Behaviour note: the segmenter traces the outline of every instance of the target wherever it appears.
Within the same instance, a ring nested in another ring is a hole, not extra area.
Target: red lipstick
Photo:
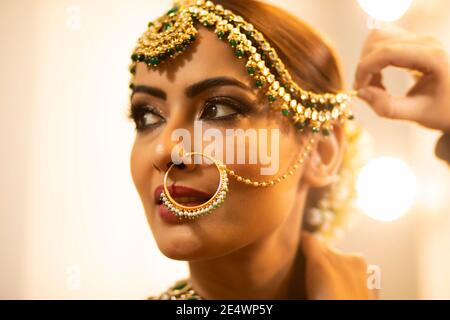
[[[167,187],[172,198],[179,203],[186,206],[193,206],[198,205],[205,202],[211,198],[212,196],[202,191],[187,187],[178,185],[171,185]],[[162,185],[155,188],[154,195],[155,204],[159,205],[159,213],[161,217],[167,222],[174,224],[189,221],[193,221],[186,219],[180,219],[172,212],[168,210],[168,208],[163,205],[160,199],[160,195],[164,189]]]

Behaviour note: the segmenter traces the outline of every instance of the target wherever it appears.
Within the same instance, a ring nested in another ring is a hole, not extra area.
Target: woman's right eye
[[[160,114],[155,108],[149,105],[143,106],[132,106],[131,111],[131,117],[134,121],[136,126],[136,130],[140,132],[145,130],[154,128],[165,122],[164,118]]]

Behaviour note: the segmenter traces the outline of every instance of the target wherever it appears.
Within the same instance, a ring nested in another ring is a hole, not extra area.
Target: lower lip
[[[190,222],[194,221],[193,219],[189,219],[179,218],[171,211],[168,208],[162,204],[160,204],[158,210],[161,218],[168,223],[173,224],[178,224],[186,222]],[[188,206],[194,206],[199,204],[201,203],[183,203],[183,205]]]

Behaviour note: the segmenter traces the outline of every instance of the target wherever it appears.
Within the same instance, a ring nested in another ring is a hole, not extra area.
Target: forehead
[[[143,63],[138,63],[136,71],[135,83],[157,85],[161,87],[168,85],[182,85],[186,86],[211,77],[223,76],[234,77],[252,88],[252,82],[251,78],[246,71],[244,59],[238,59],[235,55],[230,45],[225,41],[218,39],[214,33],[201,26],[198,29],[198,33],[196,41],[184,52],[174,59],[168,59],[156,68],[149,68]]]

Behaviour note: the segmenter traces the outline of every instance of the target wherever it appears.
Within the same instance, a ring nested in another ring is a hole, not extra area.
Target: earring
[[[169,173],[176,164],[172,164],[166,172],[164,178],[163,187],[164,191],[160,194],[160,199],[165,206],[179,218],[183,218],[194,219],[208,214],[220,206],[225,200],[228,190],[228,180],[226,166],[218,160],[203,153],[197,152],[192,152],[182,155],[185,157],[197,155],[201,156],[211,161],[217,169],[219,173],[219,184],[214,195],[207,201],[199,205],[193,206],[185,206],[175,201],[170,194],[167,184]]]

